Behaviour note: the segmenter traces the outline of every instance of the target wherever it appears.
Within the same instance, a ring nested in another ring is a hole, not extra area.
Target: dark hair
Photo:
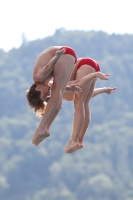
[[[26,91],[26,96],[28,103],[28,104],[30,108],[31,109],[33,110],[36,115],[36,116],[41,117],[42,117],[45,111],[47,103],[42,101],[40,97],[41,93],[40,91],[35,90],[36,86],[36,84],[32,84],[30,88]]]

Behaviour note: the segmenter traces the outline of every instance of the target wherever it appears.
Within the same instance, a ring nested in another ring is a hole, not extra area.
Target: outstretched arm
[[[95,73],[91,73],[85,76],[80,79],[71,81],[69,81],[67,87],[64,89],[70,92],[76,92],[74,91],[78,92],[80,92],[83,90],[79,87],[81,87],[88,82],[96,78],[98,78],[102,80],[108,80],[108,78],[109,74],[104,74],[100,72],[93,72]]]
[[[50,61],[47,65],[40,69],[38,73],[33,75],[33,78],[35,82],[42,82],[46,80],[46,79],[51,73],[56,63],[61,56],[65,53],[65,49],[61,49],[63,50],[56,51],[55,55]]]
[[[98,78],[102,80],[108,80],[108,78],[109,74],[104,74],[100,72],[95,72],[90,74],[89,74],[85,76],[80,79],[71,81],[69,81],[67,87],[65,89],[66,91],[71,92],[80,92],[82,91],[81,86],[82,86],[88,82],[96,78]]]
[[[102,80],[108,80],[108,78],[109,74],[104,74],[100,72],[95,72],[90,74],[89,74],[85,76],[78,80],[70,81],[68,83],[67,87],[66,87],[64,92],[63,93],[63,99],[68,100],[66,101],[70,101],[74,100],[75,94],[75,92],[82,92],[82,91],[81,87],[88,82],[96,78],[100,78]]]
[[[94,97],[102,93],[105,93],[110,94],[114,92],[117,88],[115,86],[114,88],[108,87],[104,87],[102,88],[98,88],[94,89],[92,96],[93,97]]]
[[[102,80],[108,80],[108,78],[109,74],[104,74],[100,72],[96,72],[89,74],[78,80],[77,79],[78,82],[77,83],[81,86],[92,80],[96,78],[98,78]]]

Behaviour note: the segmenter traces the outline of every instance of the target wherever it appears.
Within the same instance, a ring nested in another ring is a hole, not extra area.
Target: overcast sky
[[[46,37],[46,36],[54,34],[55,30],[60,28],[64,28],[67,30],[87,30],[85,31],[94,30],[101,30],[106,32],[110,34],[114,33],[119,34],[124,34],[126,33],[133,34],[133,0],[65,0],[67,1],[61,0],[0,0],[0,47],[7,51],[14,47],[19,47],[22,41],[21,37],[23,32],[28,40],[33,40]]]

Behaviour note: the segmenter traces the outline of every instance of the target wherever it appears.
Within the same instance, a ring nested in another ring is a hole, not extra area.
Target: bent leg
[[[93,93],[96,81],[96,80],[97,79],[93,80],[91,85],[90,90],[88,94],[84,103],[85,113],[85,119],[79,135],[78,140],[80,144],[80,148],[83,148],[83,139],[88,128],[91,120],[91,116],[89,107],[89,103]]]
[[[87,97],[88,92],[89,93],[91,99],[92,93],[94,91],[90,92],[91,83],[92,83],[91,81],[85,84],[80,88],[82,88],[82,92],[75,95],[74,106],[75,107],[73,123],[73,128],[71,136],[69,141],[66,146],[64,150],[67,153],[71,153],[75,151],[80,148],[80,145],[78,139],[79,136],[83,125],[85,120],[85,110],[84,103]],[[76,80],[77,79],[79,79],[83,77],[87,74],[95,72],[94,68],[91,67],[87,65],[83,65],[77,72]]]
[[[77,132],[76,132],[78,136],[77,143],[78,141],[78,145],[77,145],[73,148],[71,148],[65,152],[70,153],[72,153],[77,150],[83,148],[83,139],[90,123],[90,119],[89,102],[90,100],[93,92],[96,80],[91,81],[90,86],[90,90],[88,84],[86,86],[83,90],[84,93],[87,94],[85,99],[79,100],[76,102],[78,103],[74,102],[76,106],[75,107],[74,119],[73,126],[75,129],[75,131],[77,127]],[[75,135],[73,130],[72,136],[68,144],[67,145],[74,143]],[[87,93],[88,91],[88,95]]]
[[[49,101],[42,119],[33,137],[32,142],[33,143],[37,146],[42,140],[49,136],[49,132],[47,128],[50,126],[57,115],[59,113],[62,102],[62,100],[63,92],[69,80],[71,74],[74,68],[74,61],[75,61],[74,57],[73,57],[69,55],[63,55],[57,62],[54,68],[53,75],[54,73],[54,80],[51,93],[51,97]]]

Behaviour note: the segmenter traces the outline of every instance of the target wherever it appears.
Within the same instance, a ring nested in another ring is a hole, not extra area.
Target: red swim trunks
[[[94,68],[96,71],[100,71],[100,67],[97,61],[94,60],[90,58],[82,58],[82,60],[78,63],[77,70],[83,65],[87,64]]]
[[[65,53],[63,54],[68,54],[72,55],[75,59],[75,64],[77,60],[77,57],[75,51],[71,48],[67,46],[62,46],[64,47],[60,48],[60,50],[64,48],[66,49]]]

